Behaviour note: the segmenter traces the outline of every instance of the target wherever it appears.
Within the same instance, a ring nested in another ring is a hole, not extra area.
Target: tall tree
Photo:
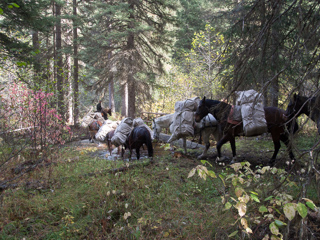
[[[239,2],[231,1],[226,1],[227,7],[225,13],[231,26],[225,34],[233,49],[233,53],[229,59],[229,64],[224,66],[230,68],[232,73],[225,77],[226,84],[230,85],[233,91],[237,89],[241,90],[253,87],[267,93],[270,99],[269,104],[276,106],[278,105],[278,98],[285,96],[282,92],[287,92],[294,83],[293,79],[297,78],[312,79],[312,72],[319,72],[313,63],[318,63],[319,59],[318,54],[313,54],[319,50],[319,40],[314,37],[319,33],[319,5],[314,1],[288,1],[274,0],[270,1],[261,0],[257,1],[243,1]]]
[[[61,24],[61,6],[59,2],[55,2],[55,7],[56,25],[55,29],[56,29],[55,37],[56,47],[56,53],[55,57],[57,78],[57,96],[58,94],[57,100],[58,110],[61,115],[61,116],[65,116],[64,107],[64,93],[63,88],[64,90],[63,83],[63,68],[62,53]]]
[[[79,71],[78,52],[78,29],[76,20],[77,16],[77,0],[73,0],[73,52],[74,56],[73,71],[73,99],[74,101],[73,106],[74,112],[73,110],[74,116],[74,123],[76,126],[79,122]]]
[[[94,2],[98,7],[88,6],[95,11],[90,21],[90,28],[83,29],[86,43],[86,53],[87,59],[83,59],[89,65],[99,69],[98,78],[92,86],[100,88],[107,88],[111,73],[111,69],[116,68],[115,78],[125,86],[128,85],[128,116],[134,117],[136,111],[135,106],[136,94],[146,94],[139,91],[139,82],[144,79],[138,79],[138,73],[148,73],[153,72],[159,74],[163,72],[163,62],[165,59],[165,54],[173,40],[170,32],[174,27],[169,24],[174,22],[174,3],[169,0],[158,1],[154,0],[148,1],[111,1],[107,3],[100,1]],[[126,97],[122,95],[122,101],[126,101]],[[89,57],[94,54],[95,58]]]

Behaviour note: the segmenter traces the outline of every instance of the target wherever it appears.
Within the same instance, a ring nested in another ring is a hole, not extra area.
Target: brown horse
[[[108,132],[105,139],[106,143],[108,147],[108,149],[110,153],[111,156],[112,154],[112,148],[111,150],[112,145],[111,140],[114,135],[115,131],[116,130],[111,130],[113,131]],[[120,154],[121,148],[122,147],[118,146],[118,154]]]
[[[89,137],[89,142],[94,143],[95,136],[99,129],[102,125],[103,123],[97,120],[95,120],[91,122],[88,127],[90,138]]]
[[[111,109],[109,108],[103,108],[101,111],[102,118],[103,117],[106,121],[108,118],[108,113],[111,117],[112,116]]]
[[[236,155],[235,136],[243,136],[243,124],[241,123],[236,125],[232,124],[227,121],[232,106],[226,103],[215,100],[207,99],[204,97],[200,102],[198,107],[196,111],[195,118],[196,122],[198,122],[205,116],[210,113],[216,118],[220,125],[223,133],[223,137],[218,141],[217,146],[217,150],[218,156],[217,160],[220,160],[221,156],[221,149],[222,145],[229,141],[231,146],[233,157],[232,163],[236,159]],[[286,125],[285,127],[286,120],[285,111],[275,107],[264,107],[265,114],[265,118],[267,123],[268,132],[272,133],[271,134],[274,145],[274,154],[269,162],[271,166],[275,163],[276,157],[281,146],[280,141],[284,142],[288,149],[290,159],[294,161],[294,156],[291,148],[289,142],[290,141],[289,134],[286,130]],[[295,122],[293,133],[297,131],[298,126]]]
[[[317,125],[319,135],[320,133],[320,99],[317,99],[317,97],[310,97],[302,96],[295,94],[294,95],[292,99],[291,99],[286,111],[288,118],[291,118],[298,117],[302,114],[304,114],[311,118]]]
[[[130,152],[129,154],[129,158],[131,158],[133,148],[134,149],[136,149],[136,154],[138,160],[140,157],[140,146],[141,148],[144,143],[147,147],[148,151],[148,156],[152,158],[153,156],[153,149],[151,135],[147,128],[143,126],[136,126],[131,132],[127,138],[125,144],[125,148],[128,148]]]

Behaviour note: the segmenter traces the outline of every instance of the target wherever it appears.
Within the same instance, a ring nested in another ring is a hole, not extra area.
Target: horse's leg
[[[125,149],[124,146],[121,146],[121,157],[124,158]],[[119,145],[119,147],[120,147],[120,146]]]
[[[140,157],[140,153],[139,149],[140,151],[140,146],[138,147],[136,147],[136,154],[138,161]]]
[[[202,144],[202,129],[200,129],[199,132],[199,139],[198,143],[201,144]],[[204,142],[206,143],[205,139]]]
[[[217,148],[217,152],[218,156],[217,157],[216,162],[218,161],[222,161],[225,160],[221,158],[221,148],[225,143],[229,141],[228,137],[229,136],[225,135],[218,141],[216,148]]]
[[[232,134],[232,137],[230,134],[230,141],[229,139],[231,147],[233,156],[231,163],[235,163],[236,161],[236,149],[235,138]]]
[[[289,134],[283,134],[281,135],[280,136],[280,140],[285,143],[285,144],[287,148],[288,153],[289,151],[289,156],[291,160],[292,161],[287,162],[288,166],[289,169],[291,169],[293,163],[294,165],[295,159],[294,154],[293,154],[291,145],[289,136],[287,135]]]
[[[89,141],[90,143],[94,143],[93,136],[91,135],[93,135],[91,131],[89,131],[89,135],[90,135]]]
[[[184,153],[187,154],[186,140],[186,137],[183,137],[183,143]]]
[[[112,155],[111,146],[111,141],[109,140],[107,140],[107,143],[108,149],[110,153],[110,155]],[[107,135],[107,137],[108,137],[108,136]]]
[[[271,134],[274,145],[274,152],[272,157],[269,162],[271,164],[269,165],[274,165],[276,158],[277,155],[281,146],[280,139],[279,129],[273,129],[272,131],[271,129]]]
[[[203,139],[205,144],[205,148],[202,154],[198,156],[198,159],[200,159],[206,156],[207,154],[207,152],[210,146],[209,137],[211,132],[209,131],[204,131],[203,135]]]

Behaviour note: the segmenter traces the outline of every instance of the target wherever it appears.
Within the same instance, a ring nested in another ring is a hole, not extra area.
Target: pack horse
[[[218,141],[217,146],[217,151],[218,155],[217,160],[221,160],[221,148],[225,143],[230,142],[233,158],[232,162],[236,161],[236,155],[235,136],[243,136],[243,124],[233,124],[227,121],[232,107],[230,104],[216,100],[207,99],[204,97],[200,102],[195,115],[195,120],[198,122],[203,118],[210,113],[215,117],[221,126],[221,129],[223,134],[222,138]],[[285,111],[275,107],[265,107],[264,110],[265,114],[265,118],[267,125],[267,131],[271,134],[274,145],[274,152],[269,162],[270,165],[274,165],[277,155],[281,146],[280,141],[282,141],[287,146],[289,154],[290,159],[294,161],[294,155],[290,146],[289,141],[290,141],[289,134],[286,130],[285,122],[286,123]],[[296,132],[299,126],[295,123],[293,132]]]

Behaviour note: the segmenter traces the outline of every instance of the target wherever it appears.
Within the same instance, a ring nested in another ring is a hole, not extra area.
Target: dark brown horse
[[[112,116],[111,109],[109,108],[103,108],[101,111],[102,118],[103,117],[106,121],[108,118],[108,113],[111,117]]]
[[[89,142],[93,143],[95,141],[92,139],[95,139],[95,136],[99,129],[102,125],[103,123],[97,120],[95,120],[91,122],[88,127],[90,138],[89,137]]]
[[[320,135],[320,98],[314,97],[310,97],[302,96],[295,94],[294,94],[287,108],[286,113],[289,119],[296,117],[296,118],[303,114],[307,115],[309,117],[317,124],[318,132]]]
[[[215,100],[205,99],[205,96],[200,102],[195,115],[195,120],[198,122],[205,116],[210,113],[216,118],[220,125],[223,133],[223,137],[218,141],[217,145],[218,161],[221,157],[221,149],[222,145],[229,141],[232,149],[233,157],[233,162],[236,158],[235,136],[243,136],[243,124],[241,123],[236,125],[232,124],[227,121],[232,106],[226,103]],[[293,160],[294,156],[290,147],[289,140],[289,134],[286,130],[285,124],[287,119],[285,115],[285,111],[275,107],[264,107],[265,114],[265,118],[267,123],[267,129],[271,134],[274,145],[274,153],[269,163],[272,165],[275,163],[276,157],[281,146],[280,140],[285,143],[288,149],[290,159]],[[293,132],[297,131],[298,127],[295,122],[294,130]]]
[[[128,148],[130,152],[129,154],[129,158],[131,158],[133,148],[134,149],[136,149],[136,154],[138,160],[140,157],[140,146],[141,148],[144,143],[147,147],[148,151],[148,155],[151,159],[153,156],[153,149],[151,135],[147,128],[143,126],[136,126],[131,132],[127,138],[125,145],[125,148]]]

